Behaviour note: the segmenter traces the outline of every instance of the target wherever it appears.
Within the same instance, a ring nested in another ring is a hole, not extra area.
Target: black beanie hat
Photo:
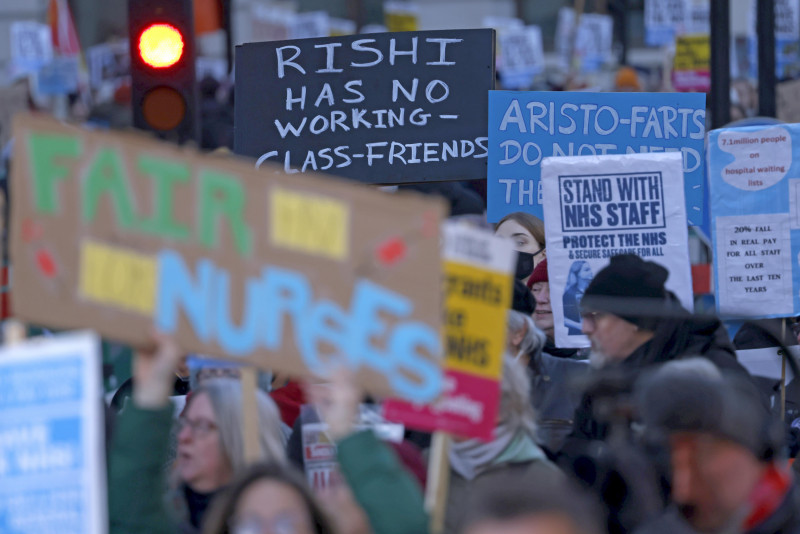
[[[611,257],[609,265],[598,272],[585,291],[580,306],[585,309],[608,312],[644,329],[653,330],[657,321],[657,314],[654,309],[649,310],[645,309],[651,301],[657,308],[666,303],[666,294],[665,283],[669,274],[668,270],[653,262],[645,261],[633,254],[624,254]],[[639,310],[640,314],[632,313]]]

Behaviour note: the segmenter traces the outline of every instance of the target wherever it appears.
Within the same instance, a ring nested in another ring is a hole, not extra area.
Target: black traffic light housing
[[[133,123],[134,127],[155,133],[160,138],[180,143],[199,140],[199,102],[195,71],[196,57],[192,0],[128,0],[128,21],[131,62],[131,84]]]

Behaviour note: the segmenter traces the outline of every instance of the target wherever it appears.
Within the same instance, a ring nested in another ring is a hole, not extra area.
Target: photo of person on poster
[[[588,262],[581,260],[573,261],[570,267],[566,287],[563,296],[564,323],[568,330],[568,335],[582,335],[579,305],[585,291],[594,276],[591,267]]]

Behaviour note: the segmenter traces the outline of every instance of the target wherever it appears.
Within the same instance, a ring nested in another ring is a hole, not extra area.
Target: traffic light
[[[133,125],[137,128],[153,132],[159,137],[181,143],[190,140],[198,140],[199,123],[198,116],[198,100],[195,67],[194,19],[191,0],[128,0],[129,31],[131,62],[131,83],[133,118]]]

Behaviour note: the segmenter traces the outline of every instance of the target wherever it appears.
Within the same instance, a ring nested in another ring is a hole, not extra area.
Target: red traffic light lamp
[[[192,0],[128,0],[129,12],[129,33],[131,56],[131,86],[134,127],[155,133],[158,137],[179,142],[198,139],[197,88],[195,77],[195,51],[192,4]]]
[[[142,60],[148,65],[154,68],[167,68],[178,62],[182,57],[184,49],[184,41],[183,36],[177,28],[168,24],[156,23],[147,27],[140,35],[138,41],[138,52]]]

